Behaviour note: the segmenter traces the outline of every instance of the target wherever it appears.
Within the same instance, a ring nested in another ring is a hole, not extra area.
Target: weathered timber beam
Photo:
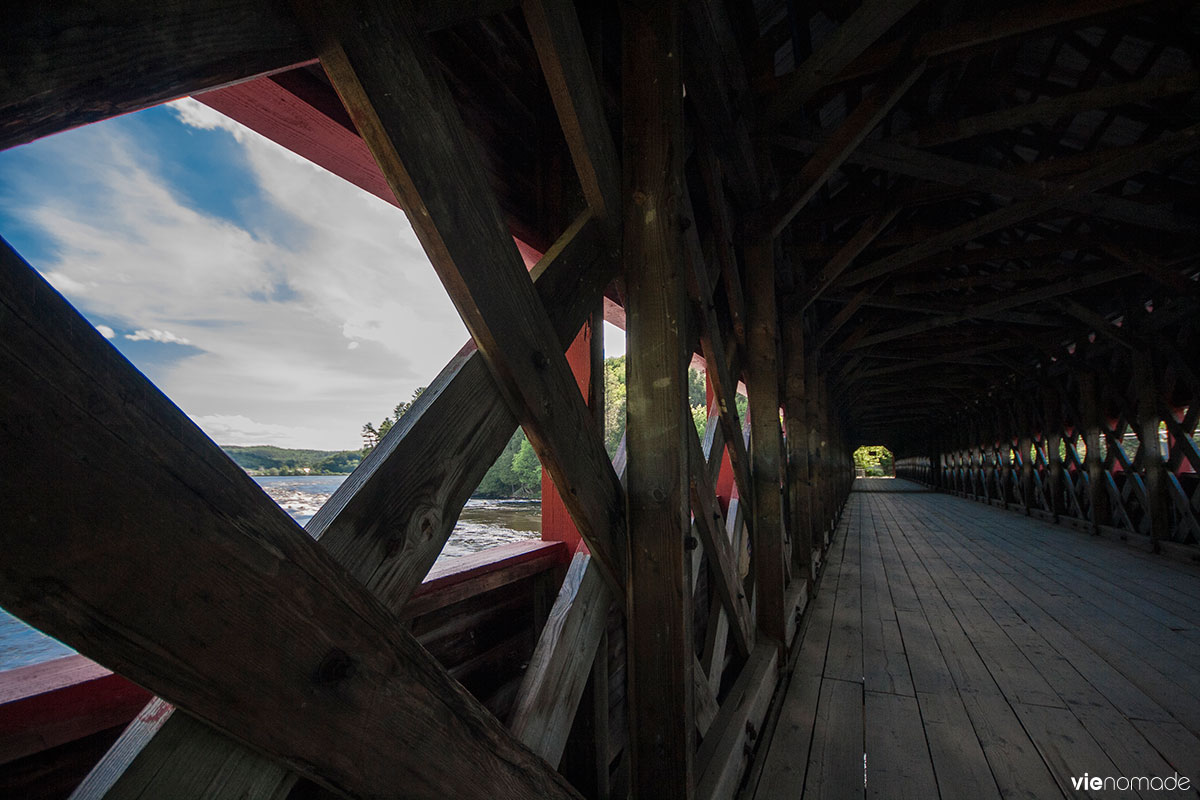
[[[402,610],[441,552],[464,504],[517,428],[517,420],[504,401],[480,353],[469,343],[441,372],[397,424],[304,528],[344,567],[396,614]],[[293,780],[283,768],[268,759],[255,757],[236,742],[216,736],[191,717],[173,714],[162,726],[165,732],[109,751],[73,796],[77,800],[133,797],[144,791],[177,799],[242,797],[248,785],[289,785]],[[572,342],[587,313],[617,272],[618,258],[607,238],[607,231],[586,211],[535,266],[531,274],[564,350]],[[241,773],[229,770],[231,762],[241,765]],[[173,778],[185,774],[187,783]]]
[[[286,5],[270,0],[199,0],[192,2],[135,0],[121,3],[90,3],[16,4],[8,11],[0,36],[0,150],[61,131],[199,92],[312,62],[317,54]],[[412,24],[420,29],[435,30],[512,7],[517,0],[422,0],[412,5]]]
[[[865,0],[837,30],[793,72],[782,79],[765,112],[765,124],[773,127],[799,114],[802,108],[821,88],[830,83],[853,61],[918,4],[919,0]]]
[[[514,735],[550,764],[559,764],[600,643],[605,633],[612,595],[589,555],[578,551],[574,556],[526,670],[514,704],[510,727]]]
[[[783,529],[780,477],[781,455],[779,417],[780,409],[777,352],[777,307],[775,293],[775,265],[773,243],[747,246],[744,253],[748,280],[747,381],[751,427],[751,454],[754,490],[752,524],[757,626],[760,634],[781,649],[785,640]]]
[[[681,226],[684,139],[682,81],[680,58],[680,2],[670,0],[653,4],[632,4],[621,7],[622,79],[623,250],[627,296],[627,407],[629,543],[626,640],[632,795],[636,797],[691,797],[694,781],[695,722],[690,557],[683,547],[691,528],[688,495],[688,440],[694,431],[687,409],[687,327],[684,249]]]
[[[744,310],[745,304],[740,271],[734,247],[736,228],[724,194],[723,181],[724,171],[706,139],[701,136],[696,148],[697,160],[711,216],[711,225],[715,254],[719,265],[735,338],[738,344],[744,348],[745,340]]]
[[[908,248],[858,269],[843,278],[843,285],[854,285],[886,275],[936,253],[1025,220],[1061,205],[1064,199],[1085,195],[1150,168],[1162,161],[1189,153],[1200,146],[1200,126],[1193,126],[1179,131],[1164,134],[1157,141],[1140,146],[1074,177],[1068,183],[1048,184],[1048,190],[1043,197],[1016,202],[929,238],[926,242]]]
[[[589,206],[600,217],[618,218],[620,214],[620,175],[617,155],[605,116],[603,102],[574,6],[569,0],[523,0],[522,7],[541,66]]]
[[[893,141],[866,141],[846,158],[849,163],[960,188],[966,191],[1000,195],[1020,199],[1043,197],[1056,187],[1036,177],[966,162],[930,153]],[[1174,232],[1189,232],[1195,229],[1195,219],[1162,206],[1149,204],[1133,199],[1093,193],[1068,193],[1061,197],[1061,208],[1143,227]],[[772,139],[781,146],[806,153],[815,152],[824,139],[821,134],[802,136],[777,136]],[[1113,159],[1127,151],[1121,147],[1108,155]]]
[[[1194,277],[1197,272],[1197,258],[1194,251],[1181,259],[1166,261],[1155,255],[1121,245],[1111,243],[1100,246],[1102,250],[1122,262],[1131,265],[1150,277],[1161,285],[1185,297],[1200,300],[1200,283]],[[1184,271],[1179,270],[1181,266],[1185,267]]]
[[[1064,277],[1079,271],[1081,267],[1077,264],[1053,266],[1042,264],[1040,266],[959,277],[941,277],[933,279],[896,281],[892,284],[892,290],[896,296],[933,293],[957,289],[967,289],[983,286],[1044,280]]]
[[[1009,130],[1032,124],[1050,124],[1062,118],[1092,110],[1109,108],[1163,98],[1195,91],[1200,87],[1200,74],[1192,71],[1168,76],[1157,76],[1049,98],[1010,108],[969,117],[936,122],[895,137],[896,142],[922,148],[931,147],[985,134]]]
[[[317,0],[315,6],[302,9],[326,71],[408,215],[420,241],[497,380],[498,387],[519,418],[544,468],[552,477],[576,525],[615,591],[623,587],[626,531],[622,488],[557,342],[557,338],[501,218],[453,100],[424,40],[407,26],[412,12],[408,4],[366,0],[345,5]]]
[[[971,318],[976,318],[1060,296],[1068,293],[1114,281],[1134,274],[1135,270],[1128,267],[1116,267],[1077,276],[1068,280],[1020,293],[982,305],[964,312],[945,315],[867,336],[848,346],[844,344],[845,349],[862,348],[955,324]]]
[[[324,785],[359,797],[416,796],[574,795],[568,784],[514,739],[432,659],[373,597],[267,499],[245,475],[6,245],[0,255],[0,353],[5,420],[6,500],[16,516],[0,530],[5,550],[0,598],[6,608],[241,741]],[[471,759],[487,776],[484,781],[445,769],[446,759]],[[46,491],[70,485],[71,503],[45,503]],[[55,448],[44,447],[48,430],[57,431]]]
[[[864,305],[882,286],[883,281],[879,280],[870,285],[860,288],[816,335],[814,349],[820,351],[832,338]]]
[[[790,180],[778,198],[768,205],[751,224],[749,233],[751,238],[776,238],[799,212],[904,95],[924,72],[924,63],[915,66],[898,65],[894,74],[887,80],[877,85],[821,144],[797,176]]]

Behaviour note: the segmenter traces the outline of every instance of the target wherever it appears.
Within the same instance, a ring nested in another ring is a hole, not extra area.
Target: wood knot
[[[352,658],[345,652],[336,648],[328,653],[318,666],[313,680],[319,685],[333,685],[344,681],[354,676],[356,670],[356,666]]]
[[[549,365],[549,358],[542,352],[536,350],[532,352],[531,357],[532,362],[535,368],[539,370],[545,370]]]

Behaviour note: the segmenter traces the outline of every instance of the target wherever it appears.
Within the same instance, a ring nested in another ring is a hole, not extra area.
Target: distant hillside
[[[349,474],[362,460],[362,451],[331,451],[281,448],[273,446],[260,445],[256,446],[225,446],[221,448],[239,465],[252,475],[296,475],[315,474],[322,475]]]

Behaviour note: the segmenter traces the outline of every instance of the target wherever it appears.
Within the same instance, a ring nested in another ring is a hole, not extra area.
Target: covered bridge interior
[[[6,243],[0,253],[0,605],[158,696],[63,789],[77,797],[521,797],[1072,796],[1074,775],[1185,775],[1200,782],[1200,449],[1200,262],[1200,11],[1186,0],[871,0],[642,2],[297,0],[21,4],[0,30],[0,148],[189,95],[403,209],[473,338],[308,526],[301,530]],[[546,502],[563,509],[585,546],[556,545],[443,577],[428,574],[468,496],[519,424],[549,476]],[[597,329],[603,317],[627,329],[628,433],[614,460],[605,452],[596,421],[604,406]],[[854,480],[852,450],[880,443],[895,452],[897,480]],[[709,383],[708,425],[698,437],[686,403],[686,366],[700,357]],[[520,620],[522,633],[476,651],[464,644]]]

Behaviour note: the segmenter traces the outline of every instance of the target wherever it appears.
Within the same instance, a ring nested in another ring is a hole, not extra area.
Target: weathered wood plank
[[[865,726],[865,785],[867,797],[892,799],[911,798],[915,800],[932,797],[938,793],[931,757],[925,739],[921,714],[915,698],[887,693],[867,691],[865,695],[864,717],[869,722]]]
[[[549,471],[574,521],[615,591],[623,584],[626,530],[620,483],[564,358],[553,344],[557,338],[501,220],[496,203],[483,179],[452,97],[423,40],[408,27],[412,7],[365,0],[348,7],[320,1],[302,10],[328,75],[408,215],[420,241],[497,380],[498,388],[519,418],[545,470]]]
[[[686,398],[687,341],[685,267],[680,220],[683,195],[683,104],[679,52],[679,2],[667,2],[622,8],[623,235],[628,333],[627,368],[629,549],[627,603],[628,694],[633,796],[690,798],[693,794],[695,737],[690,556],[683,548],[690,531],[687,437],[694,435]]]
[[[571,797],[569,786],[515,740],[400,627],[392,616],[258,490],[254,484],[6,245],[0,258],[0,317],[6,414],[5,459],[23,465],[6,469],[5,499],[16,516],[0,533],[6,552],[0,589],[5,607],[233,736],[325,785],[368,798],[401,792],[432,797],[542,792]],[[488,787],[438,768],[454,752],[487,765]],[[70,486],[68,504],[42,502],[47,487]],[[72,428],[59,447],[45,449],[46,430],[63,431]],[[415,716],[428,721],[419,730],[402,722]],[[349,746],[356,757],[340,758]]]

